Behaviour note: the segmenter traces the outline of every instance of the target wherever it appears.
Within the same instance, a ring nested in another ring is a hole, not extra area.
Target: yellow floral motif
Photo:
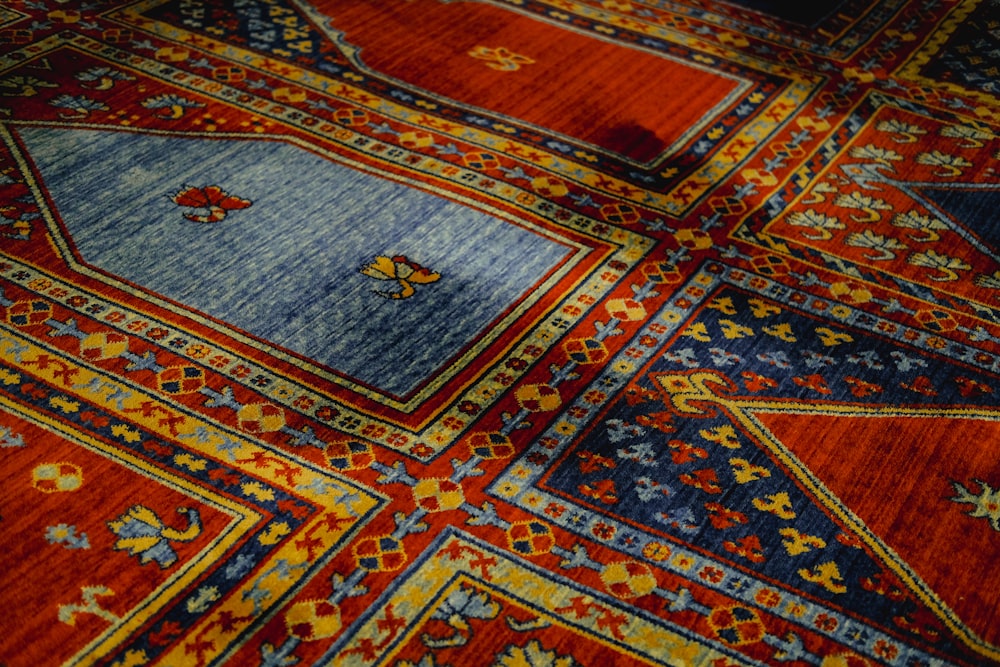
[[[912,143],[916,142],[918,136],[926,134],[926,130],[916,125],[904,122],[896,119],[879,122],[875,129],[880,131],[898,135],[894,140],[898,143]]]
[[[285,623],[290,635],[299,639],[312,640],[323,639],[333,636],[342,628],[342,621],[340,607],[326,600],[304,600],[294,604],[285,615]]]
[[[756,498],[752,501],[755,508],[761,511],[771,513],[785,520],[790,520],[796,517],[796,513],[793,509],[788,493],[784,492],[765,496],[761,498]]]
[[[813,240],[830,240],[833,236],[832,230],[844,229],[845,225],[837,218],[812,209],[808,209],[804,211],[794,211],[787,219],[787,223],[793,226],[806,228],[808,229],[801,232],[804,237]]]
[[[119,622],[120,618],[110,611],[101,607],[97,597],[114,596],[115,592],[107,586],[99,585],[95,586],[86,586],[81,589],[82,604],[72,604],[58,605],[58,617],[60,621],[71,626],[75,626],[77,617],[84,614],[94,615],[111,623]]]
[[[861,147],[853,147],[850,152],[851,157],[873,160],[882,164],[889,165],[891,162],[903,160],[903,156],[893,150],[880,147],[871,144]]]
[[[419,265],[403,256],[377,256],[369,263],[363,266],[359,271],[365,275],[380,280],[395,281],[401,289],[397,292],[391,292],[375,291],[381,296],[393,299],[406,299],[416,294],[414,285],[432,283],[440,279],[440,274]]]
[[[732,467],[734,476],[738,484],[744,484],[766,478],[771,476],[771,472],[766,468],[752,464],[748,460],[740,458],[732,458],[728,460]]]
[[[980,488],[979,493],[975,494],[958,482],[951,483],[958,495],[950,499],[954,502],[973,505],[967,515],[977,518],[986,518],[994,530],[1000,532],[1000,489],[995,490],[989,485],[979,480],[973,480]]]
[[[959,145],[964,148],[980,148],[984,146],[984,142],[996,139],[997,135],[987,129],[983,129],[965,125],[949,125],[942,128],[939,132],[941,136],[963,140]]]
[[[936,150],[929,153],[923,153],[917,156],[917,162],[923,165],[939,167],[934,173],[938,176],[943,178],[954,177],[961,175],[963,168],[973,166],[973,164],[961,156],[951,155]]]
[[[508,482],[505,482],[497,487],[496,492],[503,496],[508,497],[512,497],[516,495],[521,489],[520,485],[515,485]]]
[[[784,612],[787,615],[793,618],[801,618],[807,613],[808,609],[806,606],[801,603],[793,601],[789,601],[786,606]]]
[[[858,222],[876,222],[881,220],[882,215],[877,211],[884,210],[891,210],[892,206],[880,198],[876,198],[859,192],[851,192],[853,193],[839,195],[835,201],[836,206],[860,210],[863,215],[859,214],[851,214],[850,218]]]
[[[472,57],[486,61],[487,66],[500,71],[517,71],[522,65],[533,64],[535,61],[525,56],[513,53],[503,47],[492,48],[484,46],[476,46],[467,53]]]
[[[838,566],[832,561],[827,561],[817,566],[811,570],[804,568],[799,570],[798,574],[807,581],[822,585],[826,589],[835,594],[841,594],[847,592],[847,587],[843,585],[843,581]]]
[[[571,667],[576,664],[572,657],[557,654],[554,650],[548,650],[537,640],[531,640],[526,646],[522,647],[512,644],[507,647],[503,653],[497,655],[494,664],[498,667],[520,667],[524,665],[544,665],[552,667]]]
[[[928,273],[927,277],[931,280],[938,282],[954,281],[959,279],[958,271],[968,271],[972,267],[959,258],[953,257],[938,253],[932,250],[926,252],[912,255],[908,258],[908,263],[917,266],[928,268],[938,273]]]
[[[0,90],[6,96],[11,96],[30,97],[38,95],[41,88],[53,88],[58,87],[58,84],[53,83],[30,76],[11,76],[0,80]]]
[[[723,375],[710,371],[699,371],[694,373],[684,374],[663,374],[656,377],[660,385],[667,393],[671,407],[680,414],[706,414],[712,412],[712,408],[705,406],[704,403],[716,403],[720,401],[719,393],[730,393],[734,390],[731,381]]]
[[[685,554],[676,555],[671,564],[678,569],[685,571],[690,570],[694,566],[695,562],[693,558]]]
[[[197,538],[201,532],[201,522],[199,513],[196,509],[181,507],[176,511],[186,517],[188,525],[179,529],[166,525],[153,510],[142,505],[133,505],[122,515],[107,524],[118,538],[113,548],[117,551],[127,550],[130,555],[137,555],[143,565],[153,561],[165,570],[179,559],[170,542],[189,542]]]
[[[825,327],[820,327],[815,330],[824,346],[829,347],[833,347],[845,343],[853,342],[853,338],[848,334],[843,332],[838,332]]]
[[[647,544],[643,550],[643,555],[653,561],[658,562],[666,560],[672,552],[669,546],[660,542],[653,541]]]
[[[794,556],[810,552],[814,549],[822,549],[826,547],[826,542],[820,537],[804,534],[793,528],[789,527],[780,530],[779,533],[784,537],[783,544],[789,556]]]
[[[83,481],[83,473],[80,467],[72,463],[61,462],[59,463],[47,463],[39,465],[32,471],[32,486],[36,489],[45,493],[71,492],[81,488]]]
[[[937,218],[932,218],[915,210],[911,210],[894,216],[891,222],[892,226],[913,230],[907,233],[908,238],[913,241],[922,243],[935,242],[941,239],[938,231],[949,229],[946,223]]]
[[[699,431],[699,435],[706,440],[720,445],[729,449],[737,449],[741,448],[735,429],[729,425],[724,425],[713,429],[703,429]]]
[[[146,664],[149,662],[149,658],[144,650],[129,650],[121,660],[112,664],[112,667],[138,667]]]
[[[705,663],[698,658],[704,649],[695,642],[679,642],[669,647],[671,660],[674,660],[674,664],[696,664],[701,663]]]

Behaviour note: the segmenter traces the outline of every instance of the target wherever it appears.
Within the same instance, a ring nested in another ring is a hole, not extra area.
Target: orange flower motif
[[[376,290],[377,294],[386,298],[397,299],[409,298],[415,294],[415,284],[427,284],[435,282],[440,279],[440,274],[432,271],[401,255],[391,257],[385,256],[377,256],[369,263],[361,267],[360,273],[379,280],[395,281],[401,289],[397,292],[388,292]]]
[[[213,223],[220,222],[226,218],[229,211],[248,208],[252,203],[248,200],[230,195],[218,186],[212,185],[200,188],[188,186],[171,197],[172,201],[180,206],[208,211],[208,215],[192,212],[185,213],[184,217],[192,222],[207,223]]]

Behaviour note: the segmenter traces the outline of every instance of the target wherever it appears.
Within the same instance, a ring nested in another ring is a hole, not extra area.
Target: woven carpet
[[[172,666],[601,667],[614,665],[963,666],[1000,664],[1000,4],[995,0],[830,0],[824,3],[693,0],[5,0],[0,6],[0,471],[0,666]]]

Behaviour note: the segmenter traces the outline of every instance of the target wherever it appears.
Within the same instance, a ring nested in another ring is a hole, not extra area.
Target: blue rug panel
[[[277,142],[155,136],[72,128],[26,127],[18,130],[77,252],[86,263],[320,363],[390,395],[403,396],[417,389],[570,253],[570,247],[513,224],[419,190],[347,168],[292,145]],[[388,296],[404,290],[398,281],[376,279],[360,271],[377,257],[400,257],[440,275],[437,281],[416,285],[407,299]],[[186,189],[205,190],[213,185],[247,205],[223,211],[221,221],[195,222],[185,215],[213,217],[210,209],[179,205],[173,196]],[[164,191],[163,180],[172,180],[174,190]]]

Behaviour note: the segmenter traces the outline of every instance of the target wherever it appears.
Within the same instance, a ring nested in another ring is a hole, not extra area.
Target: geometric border
[[[996,106],[1000,103],[1000,98],[979,90],[967,88],[959,84],[925,77],[921,70],[941,51],[957,28],[975,11],[982,0],[963,0],[955,6],[930,37],[912,57],[898,68],[895,75],[902,79],[908,80],[925,87],[943,90],[956,95],[972,97],[985,105]],[[990,113],[988,108],[980,107],[976,112]]]
[[[214,561],[207,557],[210,553],[228,553],[252,532],[258,531],[264,516],[243,499],[239,502],[229,496],[214,492],[210,486],[194,484],[173,472],[152,464],[122,448],[93,437],[67,423],[50,417],[30,407],[13,401],[5,395],[0,394],[0,415],[7,411],[44,428],[87,450],[104,456],[129,470],[185,495],[230,516],[232,520],[220,532],[197,553],[191,555],[187,562],[179,565],[167,580],[134,605],[128,612],[114,618],[109,627],[64,664],[85,665],[112,651],[134,631],[137,619],[154,617],[168,606],[177,604],[177,599],[213,565]]]
[[[604,371],[594,378],[573,402],[563,405],[549,427],[523,449],[513,464],[495,479],[486,492],[564,529],[656,567],[689,577],[691,572],[708,566],[725,573],[719,581],[699,582],[738,597],[743,602],[773,613],[762,606],[755,596],[764,586],[760,581],[722,561],[672,541],[669,547],[672,556],[662,563],[649,556],[658,553],[663,543],[650,534],[616,518],[572,507],[556,515],[545,512],[547,507],[564,504],[566,499],[541,488],[538,483],[549,470],[548,462],[558,459],[573,444],[617,394],[615,389],[627,386],[641,370],[669,342],[708,295],[721,285],[731,285],[787,304],[795,294],[805,297],[794,306],[800,310],[831,317],[838,323],[892,338],[898,337],[910,346],[948,354],[968,364],[991,372],[1000,372],[1000,355],[992,355],[954,342],[942,351],[939,338],[931,332],[912,329],[834,301],[799,292],[775,281],[712,261],[703,266],[670,301],[648,319],[648,324],[635,334],[633,340],[655,341],[655,345],[632,344],[606,363]],[[865,637],[852,636],[853,623],[844,614],[814,599],[804,598],[785,588],[780,593],[788,600],[793,600],[800,613],[788,618],[876,660],[886,660],[879,646],[893,645],[899,653],[892,664],[905,665],[910,657],[932,662],[936,659],[916,647],[897,642],[893,637],[868,627]],[[977,652],[996,650],[982,645],[968,629],[955,622],[939,601],[931,607],[942,612],[945,622]],[[904,572],[930,604],[936,599],[914,575]],[[821,614],[842,619],[832,631],[815,622]],[[890,563],[898,563],[898,558],[883,546],[879,547]],[[732,405],[738,414],[752,409],[753,403]],[[782,457],[788,456],[780,444],[772,444]]]
[[[800,403],[747,399],[731,400],[721,396],[701,399],[720,406],[746,429],[756,443],[768,449],[808,492],[867,545],[873,552],[923,604],[966,645],[978,653],[992,660],[1000,660],[1000,646],[991,644],[980,637],[967,625],[948,606],[894,550],[866,527],[866,523],[829,491],[820,479],[804,465],[779,441],[770,432],[755,415],[763,413],[835,416],[845,414],[855,417],[924,417],[928,419],[974,419],[1000,423],[1000,411],[992,407],[974,408],[895,408],[878,405],[864,407],[851,405]]]
[[[770,15],[764,11],[749,9],[734,1],[729,8],[724,2],[715,7],[697,2],[666,3],[661,0],[637,0],[641,4],[656,7],[669,6],[671,11],[689,20],[695,20],[768,42],[779,44],[818,56],[834,59],[844,59],[856,53],[906,5],[905,0],[845,0],[834,4],[834,11],[812,25],[801,24]]]
[[[317,660],[315,664],[381,666],[390,664],[395,652],[427,621],[450,591],[467,582],[478,588],[490,589],[516,600],[553,624],[557,624],[635,658],[655,664],[666,664],[665,651],[688,664],[706,665],[716,661],[746,665],[756,664],[735,651],[722,653],[723,644],[706,642],[705,638],[655,617],[646,617],[648,613],[537,567],[526,561],[512,559],[509,553],[449,526],[422,554],[419,561],[397,579],[374,604]],[[553,601],[561,599],[569,600],[581,596],[599,606],[614,609],[621,623],[605,623],[607,614],[597,613],[556,615],[552,608]],[[379,652],[357,650],[365,646],[380,646]],[[395,637],[387,643],[386,634],[391,628]],[[392,613],[392,624],[386,622],[385,614]]]
[[[884,191],[892,187],[898,196],[907,197],[918,206],[931,209],[931,214],[940,217],[944,214],[932,210],[935,205],[919,192],[927,183],[909,183],[892,167],[886,167],[871,158],[857,157],[850,149],[865,130],[877,125],[878,114],[887,109],[932,120],[944,126],[951,125],[976,127],[976,121],[943,109],[921,105],[882,91],[873,90],[866,93],[835,130],[789,175],[782,188],[761,202],[756,210],[741,219],[731,230],[730,238],[761,248],[766,252],[787,255],[801,261],[893,292],[902,293],[925,304],[916,311],[897,309],[911,316],[910,322],[920,322],[917,311],[936,309],[954,310],[989,323],[1000,321],[1000,307],[992,306],[983,298],[974,299],[963,293],[960,299],[937,297],[937,293],[949,294],[943,282],[935,284],[927,279],[922,283],[890,273],[885,268],[874,266],[875,262],[863,263],[827,252],[815,245],[808,246],[780,234],[772,234],[769,230],[795,211],[804,200],[819,200],[826,197],[823,193],[805,188],[802,183],[819,183],[823,176],[832,182],[843,176],[854,186],[878,188]],[[1000,341],[981,325],[967,325],[955,328],[975,343],[985,340]],[[978,240],[960,224],[944,221],[952,231],[974,246]],[[990,251],[979,242],[975,252],[987,257]],[[840,163],[833,155],[851,156]],[[962,307],[965,300],[973,304]],[[883,313],[893,311],[890,305]],[[845,167],[854,169],[843,173]]]
[[[455,101],[396,78],[381,73],[367,66],[361,58],[363,49],[348,42],[346,34],[332,27],[334,19],[319,12],[309,3],[298,0],[290,0],[304,14],[311,17],[329,41],[337,46],[354,68],[372,78],[381,80],[430,99],[440,100],[479,118],[493,118],[502,123],[520,126],[567,144],[574,144],[591,153],[609,155],[616,152],[605,147],[589,144],[585,140],[560,134],[554,130],[493,111],[482,109]],[[645,163],[638,163],[622,155],[616,155],[624,164],[646,171],[656,170],[672,154],[679,153],[682,147],[698,135],[703,135],[735,100],[746,97],[752,86],[747,79],[725,72],[714,71],[694,58],[686,62],[678,56],[665,52],[656,55],[705,74],[731,80],[736,87],[710,109],[703,110],[698,118],[686,128],[683,134]],[[539,15],[522,9],[511,3],[500,0],[477,0],[480,2],[547,23],[559,29],[578,33],[599,40],[598,35],[549,15]],[[633,48],[640,52],[648,52],[629,41],[617,41],[607,38],[601,40],[625,48]],[[580,5],[573,9],[580,15],[585,17],[597,8]]]
[[[116,446],[106,451],[133,461],[152,459],[142,446],[151,439],[202,458],[205,488],[218,487],[240,502],[258,506],[273,517],[269,522],[258,522],[259,513],[248,513],[237,526],[251,538],[238,551],[249,558],[250,571],[218,601],[205,605],[200,617],[192,617],[185,602],[199,592],[171,586],[174,605],[151,626],[123,629],[102,642],[102,651],[151,657],[163,649],[162,644],[149,641],[158,624],[168,622],[172,614],[181,614],[191,629],[186,642],[175,645],[165,660],[186,664],[185,651],[195,641],[205,656],[217,656],[235,646],[240,636],[255,629],[321,570],[379,510],[388,500],[329,470],[284,452],[278,452],[242,434],[205,420],[183,406],[167,402],[133,384],[125,383],[53,348],[43,347],[4,326],[0,330],[0,349],[7,367],[0,369],[0,388],[9,395],[25,375],[52,388],[52,392],[112,416],[105,429]],[[47,410],[43,423],[68,419],[55,406],[43,399],[26,414]],[[307,515],[301,519],[282,510],[275,504],[279,497],[290,498],[298,508],[310,507]],[[211,561],[212,570],[198,573],[223,584],[225,560]],[[210,480],[209,470],[232,470],[240,484],[228,488],[225,474]],[[107,656],[96,651],[80,653],[77,664],[90,664]],[[271,488],[273,500],[262,500],[257,494]],[[163,477],[165,461],[158,461],[159,469],[149,471]],[[76,420],[73,431],[84,427],[84,422]],[[136,456],[121,454],[122,450],[132,450]],[[186,469],[189,480],[198,473]],[[178,469],[183,466],[168,458]]]

